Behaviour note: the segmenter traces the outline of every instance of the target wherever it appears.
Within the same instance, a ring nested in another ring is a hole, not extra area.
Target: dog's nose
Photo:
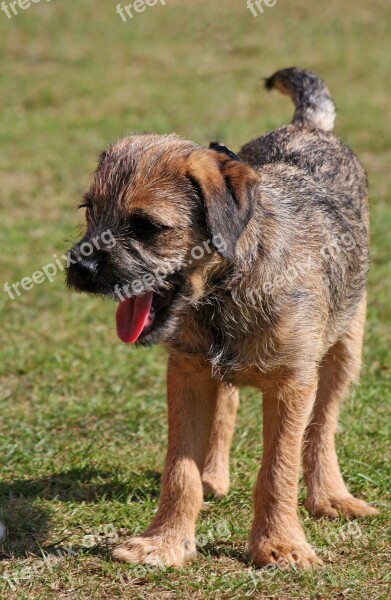
[[[70,255],[70,269],[77,278],[81,280],[84,279],[89,279],[97,274],[98,270],[99,262],[99,257],[95,254],[88,257],[82,255],[79,249],[76,247],[71,250]]]
[[[95,275],[98,269],[98,262],[96,258],[91,258],[87,259],[83,258],[80,258],[76,264],[80,272],[90,275]]]

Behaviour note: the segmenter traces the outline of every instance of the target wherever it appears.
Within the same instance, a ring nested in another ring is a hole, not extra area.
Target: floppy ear
[[[229,260],[234,260],[237,243],[240,237],[253,214],[260,178],[256,171],[224,146],[221,145],[217,150],[195,150],[189,157],[187,175],[198,195],[203,202],[206,214],[207,227],[214,246],[223,257]]]

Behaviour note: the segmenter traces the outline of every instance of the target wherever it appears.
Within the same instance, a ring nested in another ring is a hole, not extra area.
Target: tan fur
[[[132,538],[114,551],[114,557],[133,562],[150,562],[162,561],[164,564],[178,566],[195,554],[195,520],[202,506],[203,496],[201,476],[205,462],[215,412],[218,384],[211,376],[210,370],[197,361],[171,356],[168,367],[167,391],[169,432],[167,457],[162,482],[162,488],[158,512],[146,532],[139,538]]]
[[[350,383],[358,378],[361,361],[362,341],[365,319],[366,302],[365,297],[355,316],[343,337],[332,346],[323,359],[319,367],[319,385],[314,409],[306,431],[303,455],[303,465],[308,491],[305,506],[314,514],[318,516],[337,517],[342,514],[347,517],[357,517],[378,514],[377,510],[360,500],[355,498],[349,493],[341,475],[335,448],[335,435],[338,419],[339,405],[342,398],[346,395]]]
[[[253,560],[257,565],[275,563],[282,558],[305,568],[313,563],[321,563],[307,542],[303,531],[297,517],[297,507],[298,481],[301,447],[301,443],[305,427],[312,408],[316,391],[316,377],[311,385],[304,386],[298,382],[294,374],[282,373],[278,378],[269,381],[264,389],[263,406],[263,435],[264,445],[262,462],[254,492],[254,520],[250,537],[250,551]]]
[[[71,250],[75,262],[68,269],[68,284],[80,290],[114,296],[115,286],[141,277],[168,262],[173,266],[167,277],[153,282],[153,299],[168,298],[161,311],[161,324],[141,332],[138,344],[163,343],[169,355],[167,383],[169,435],[159,508],[149,528],[140,536],[130,538],[113,552],[116,558],[127,561],[180,566],[195,555],[195,524],[206,492],[224,496],[229,486],[229,454],[241,386],[252,386],[263,393],[263,458],[254,491],[254,515],[249,544],[251,560],[258,565],[286,561],[303,568],[322,563],[307,542],[297,514],[299,472],[302,452],[307,490],[306,507],[317,516],[366,516],[378,512],[349,493],[339,470],[334,441],[340,401],[359,372],[365,313],[365,285],[368,267],[368,215],[366,175],[352,151],[316,124],[326,115],[329,126],[335,114],[328,92],[315,76],[292,68],[269,81],[295,97],[303,119],[247,144],[237,156],[217,143],[210,150],[172,136],[137,135],[124,139],[104,152],[87,196],[87,229],[84,242],[104,228],[113,231],[117,241],[116,247],[80,263],[80,242]],[[192,250],[206,243],[210,250],[195,261]],[[218,246],[217,238],[225,239],[225,246]],[[306,81],[312,93],[305,97]]]
[[[202,480],[205,494],[213,493],[217,498],[223,496],[229,491],[229,453],[234,431],[237,410],[239,403],[239,394],[238,389],[234,386],[220,383],[218,386],[216,405],[209,445],[209,449],[202,475]]]

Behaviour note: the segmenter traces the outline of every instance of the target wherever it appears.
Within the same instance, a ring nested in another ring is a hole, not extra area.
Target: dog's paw
[[[204,495],[208,495],[211,494],[218,498],[222,498],[228,493],[229,489],[229,476],[224,473],[217,474],[212,472],[204,471],[202,478],[202,480]]]
[[[250,556],[253,563],[258,566],[273,566],[285,570],[292,568],[299,569],[307,569],[316,566],[321,566],[323,563],[308,543],[304,541],[300,543],[291,542],[288,540],[281,540],[265,537],[259,541],[250,543],[249,548]]]
[[[195,541],[186,539],[180,541],[173,539],[165,538],[162,536],[154,535],[146,536],[134,537],[130,538],[113,550],[113,555],[115,559],[131,563],[138,563],[160,567],[178,567],[195,558],[196,553]]]
[[[375,508],[371,506],[364,501],[347,494],[346,496],[336,497],[329,497],[321,499],[312,500],[310,497],[306,499],[305,506],[308,511],[317,517],[325,517],[333,519],[340,517],[344,517],[350,519],[377,515],[380,512]]]

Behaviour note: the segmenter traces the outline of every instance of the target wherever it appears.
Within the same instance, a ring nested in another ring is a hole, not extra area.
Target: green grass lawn
[[[10,536],[0,547],[1,598],[33,599],[70,598],[297,598],[386,599],[390,593],[388,520],[391,333],[390,322],[391,134],[390,69],[391,3],[381,0],[279,1],[255,18],[246,7],[246,0],[167,0],[166,6],[150,7],[124,24],[115,10],[116,0],[42,1],[10,19],[0,11],[0,108],[1,282],[0,407],[0,512]],[[115,336],[114,304],[68,291],[61,273],[11,301],[3,289],[3,282],[17,282],[63,254],[77,236],[82,215],[74,209],[93,171],[98,152],[108,143],[131,131],[174,132],[203,144],[217,138],[236,149],[251,138],[292,118],[292,106],[284,96],[263,92],[261,78],[292,64],[312,69],[326,79],[338,106],[337,133],[359,154],[369,174],[372,223],[372,262],[369,285],[369,310],[362,379],[342,409],[338,443],[342,469],[352,492],[381,508],[380,517],[351,524],[311,519],[302,506],[304,491],[302,485],[300,515],[309,539],[323,557],[326,567],[309,573],[255,570],[246,562],[246,542],[251,520],[251,492],[261,455],[261,401],[254,391],[244,391],[232,455],[232,487],[227,499],[206,502],[198,523],[199,556],[197,562],[181,570],[145,570],[111,561],[109,545],[143,529],[156,509],[166,441],[165,354],[160,348],[137,350],[122,345]]]

